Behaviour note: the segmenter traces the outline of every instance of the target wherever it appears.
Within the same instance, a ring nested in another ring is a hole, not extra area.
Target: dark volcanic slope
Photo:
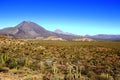
[[[7,28],[0,30],[0,34],[14,36],[12,37],[19,38],[31,38],[42,37],[55,36],[60,37],[66,39],[68,39],[77,38],[78,36],[67,35],[59,34],[49,31],[45,29],[39,25],[33,22],[29,21],[24,21],[22,22],[16,26],[15,27]]]

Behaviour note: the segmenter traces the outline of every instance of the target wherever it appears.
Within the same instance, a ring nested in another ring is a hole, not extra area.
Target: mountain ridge
[[[99,35],[92,35],[94,36],[87,35],[83,37],[91,38],[97,40],[120,40],[120,35],[107,34],[97,34]]]
[[[97,40],[120,40],[120,35],[113,35],[101,34],[90,36],[92,35],[84,35],[86,36],[77,35],[67,32],[63,32],[62,30],[58,30],[58,29],[52,32],[52,31],[47,30],[43,27],[38,24],[35,23],[31,21],[24,21],[20,23],[14,27],[10,27],[2,29],[0,29],[0,34],[13,37],[14,38],[21,39],[25,39],[34,38],[34,39],[38,37],[44,37],[46,38],[50,36],[56,36],[56,37],[65,39],[70,40],[81,38],[89,38]]]
[[[77,35],[72,33],[61,31],[63,30],[57,29],[53,32],[60,34],[71,35],[72,35],[79,36]]]
[[[47,30],[41,26],[33,22],[29,21],[24,21],[14,27],[7,28],[3,29],[0,30],[0,34],[12,36],[15,38],[25,38],[23,39],[29,38],[44,37],[54,36],[59,37],[65,39],[70,39],[77,38],[80,36],[76,36],[70,35],[60,34],[50,31]]]

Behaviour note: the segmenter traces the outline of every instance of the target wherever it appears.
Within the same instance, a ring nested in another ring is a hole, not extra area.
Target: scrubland
[[[0,37],[0,80],[120,80],[120,42],[118,41],[98,41],[88,42],[62,41],[53,41],[33,40],[21,40],[13,39],[1,36]]]

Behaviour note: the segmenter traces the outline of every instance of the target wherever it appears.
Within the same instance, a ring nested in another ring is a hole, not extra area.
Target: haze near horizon
[[[89,34],[87,35],[104,34],[120,34],[120,4],[119,6],[120,1],[116,0],[1,0],[0,3],[0,11],[1,9],[0,18],[0,29],[8,27],[13,27],[25,20],[29,20],[34,22],[42,26],[46,29],[52,31],[59,29],[63,31],[72,33],[80,35],[84,35]]]

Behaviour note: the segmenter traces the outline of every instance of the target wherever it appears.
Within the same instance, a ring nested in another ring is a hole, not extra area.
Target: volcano
[[[0,34],[15,37],[13,38],[25,39],[34,38],[41,37],[45,37],[54,36],[59,37],[65,39],[69,39],[78,38],[79,36],[70,35],[60,34],[47,30],[41,26],[33,22],[29,21],[24,21],[14,27],[11,27],[3,29],[0,30]]]

